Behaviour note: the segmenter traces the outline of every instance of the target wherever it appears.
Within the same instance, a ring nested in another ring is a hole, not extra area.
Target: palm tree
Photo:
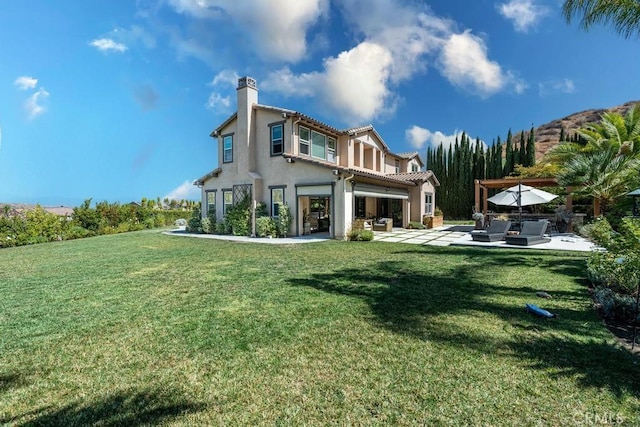
[[[600,215],[602,209],[611,205],[615,199],[627,192],[638,180],[637,168],[640,163],[640,109],[634,106],[623,116],[617,113],[603,113],[600,123],[589,124],[577,131],[583,143],[567,142],[559,144],[549,153],[548,158],[551,162],[560,166],[561,170],[558,176],[558,182],[566,186],[577,186],[574,195],[586,195],[594,198],[594,216]]]
[[[609,148],[599,151],[585,151],[577,153],[567,161],[558,176],[558,181],[561,185],[577,187],[572,194],[593,197],[594,201],[594,217],[598,216],[619,197],[628,192],[632,183],[637,180],[637,170],[640,165],[640,161],[637,157],[621,155],[615,147],[611,146]]]
[[[627,38],[635,34],[640,35],[640,0],[565,0],[563,7],[563,15],[569,24],[575,16],[581,15],[580,25],[585,31],[589,30],[592,25],[601,23],[607,25],[612,25],[617,33]]]

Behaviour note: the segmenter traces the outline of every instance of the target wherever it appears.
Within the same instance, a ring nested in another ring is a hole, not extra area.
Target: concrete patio
[[[491,247],[509,249],[535,249],[588,252],[597,248],[593,243],[579,236],[572,234],[550,234],[551,242],[529,246],[508,245],[505,241],[493,242],[477,242],[472,240],[471,233],[473,230],[473,226],[455,225],[444,225],[444,226],[432,229],[424,230],[393,229],[391,232],[375,232],[374,241],[392,242],[436,246],[472,246]]]

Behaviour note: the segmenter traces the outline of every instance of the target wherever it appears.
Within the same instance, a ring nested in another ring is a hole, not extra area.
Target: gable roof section
[[[399,153],[395,154],[395,156],[408,160],[417,159],[419,163],[423,166],[424,164],[418,152],[414,151],[415,152],[407,152]]]
[[[389,153],[390,149],[384,140],[381,136],[371,124],[369,125],[347,129],[343,130],[342,133],[351,136],[355,136],[358,134],[366,132],[366,133],[370,132],[374,134],[374,135],[380,142],[385,152],[385,153]]]
[[[210,136],[212,137],[216,137],[222,129],[232,122],[234,120],[237,118],[237,111],[234,113],[220,125],[213,131],[211,132]]]
[[[222,170],[221,168],[216,168],[205,175],[197,179],[193,182],[193,185],[197,185],[199,186],[204,184],[204,182],[213,177],[218,177]]]
[[[389,177],[392,177],[398,180],[407,181],[417,183],[421,183],[425,182],[429,180],[433,180],[435,186],[440,186],[439,182],[431,170],[427,171],[404,173],[390,174]]]

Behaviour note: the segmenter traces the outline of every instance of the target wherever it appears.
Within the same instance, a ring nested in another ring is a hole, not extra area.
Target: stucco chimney
[[[238,134],[235,138],[237,150],[238,168],[239,171],[254,171],[256,162],[256,158],[253,134],[254,130],[252,125],[253,113],[253,105],[258,103],[258,92],[256,80],[250,77],[246,76],[238,79],[237,96],[237,130]]]

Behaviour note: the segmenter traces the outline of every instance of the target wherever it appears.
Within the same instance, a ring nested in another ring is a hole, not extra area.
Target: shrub
[[[211,222],[209,218],[207,217],[208,218],[203,218],[201,221],[201,232],[203,233],[210,234],[212,231]]]
[[[246,236],[250,235],[251,227],[251,221],[250,198],[246,194],[242,201],[238,202],[228,210],[226,216],[225,215],[226,228],[230,230],[233,235]]]
[[[426,226],[419,222],[413,221],[411,221],[407,226],[408,229],[426,229]]]
[[[355,229],[351,229],[348,234],[347,237],[349,241],[371,241],[374,239],[374,235],[373,231],[369,230]]]
[[[271,218],[266,216],[262,216],[257,218],[256,219],[256,233],[258,237],[263,237],[274,236],[276,232],[276,225],[275,221]]]
[[[631,323],[633,322],[636,309],[635,299],[628,295],[621,295],[606,287],[596,287],[594,294],[594,298],[602,310],[604,317],[625,323]]]
[[[276,220],[276,227],[278,235],[281,236],[286,237],[289,232],[290,226],[291,226],[292,218],[289,208],[287,204],[282,204],[279,208],[278,216]]]
[[[197,207],[193,210],[191,218],[187,221],[186,231],[194,233],[198,233],[202,232],[202,224],[201,211],[199,207]]]
[[[231,231],[228,227],[228,223],[225,218],[222,222],[220,222],[216,223],[216,225],[215,230],[216,234],[230,234]]]
[[[179,218],[175,220],[174,225],[180,227],[186,227],[187,223],[187,220],[183,218]]]

